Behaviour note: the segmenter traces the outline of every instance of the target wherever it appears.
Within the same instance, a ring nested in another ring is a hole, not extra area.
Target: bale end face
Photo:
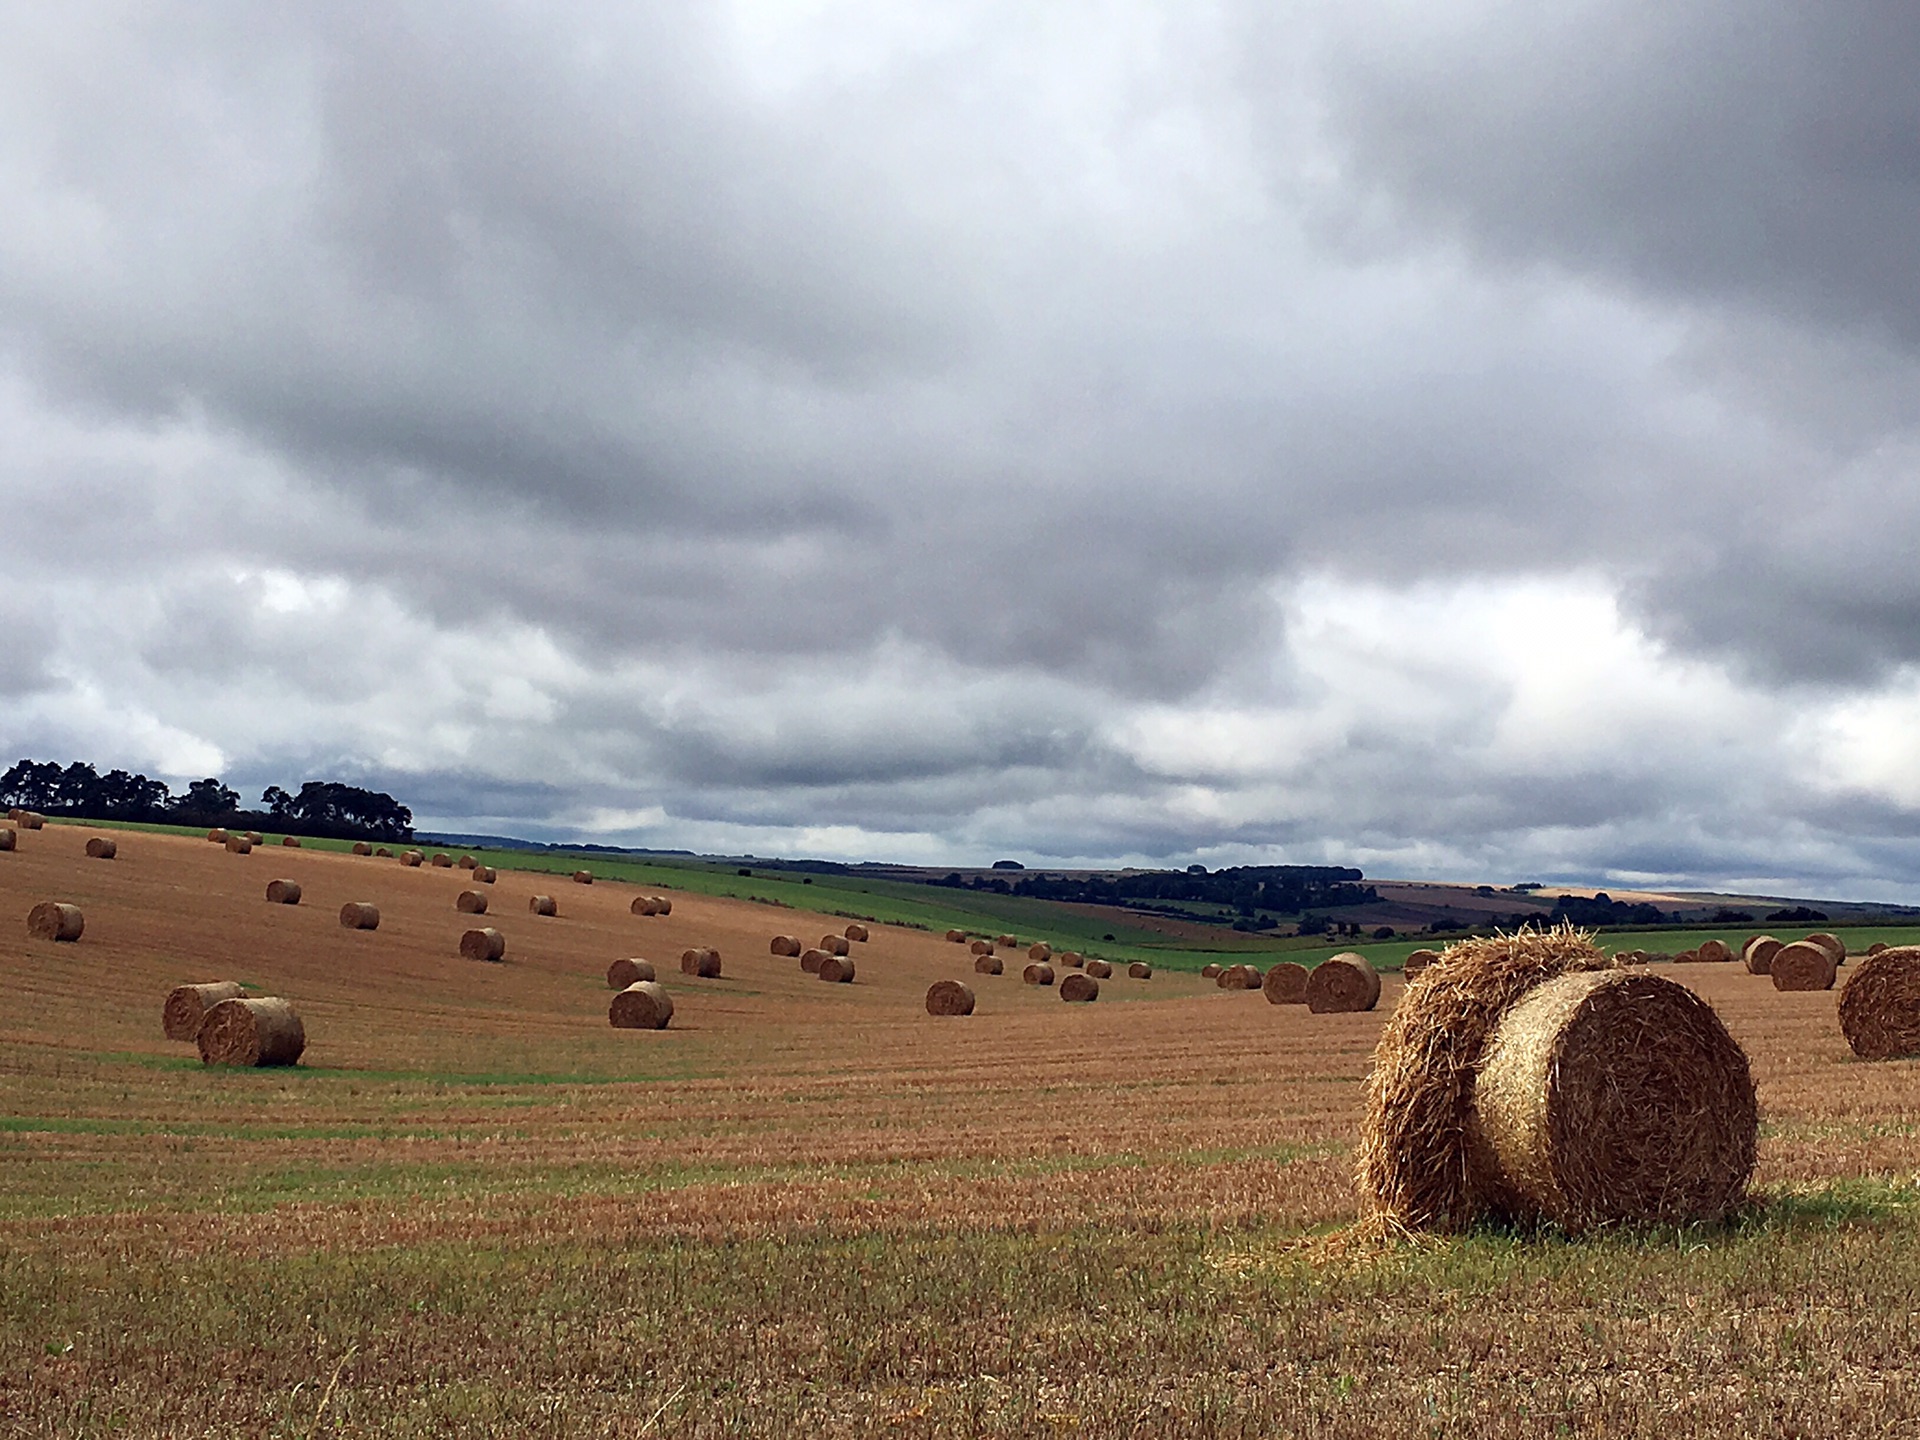
[[[269,903],[287,905],[298,905],[302,895],[301,887],[297,882],[286,879],[277,879],[269,882],[266,888],[266,898]]]
[[[163,1033],[169,1041],[194,1041],[208,1009],[224,1000],[244,998],[245,990],[239,983],[230,981],[183,985],[171,991],[163,1004]]]
[[[27,918],[27,929],[32,938],[69,943],[79,940],[84,930],[84,917],[77,906],[61,902],[44,901],[32,906]]]
[[[1029,985],[1052,987],[1055,977],[1051,964],[1036,962],[1026,965],[1022,973],[1023,982]]]
[[[1755,975],[1770,975],[1772,960],[1783,946],[1783,942],[1770,935],[1758,935],[1749,940],[1743,950],[1743,959],[1748,972]]]
[[[616,991],[623,990],[636,983],[643,981],[655,981],[657,977],[654,965],[648,960],[637,958],[622,958],[614,960],[609,966],[606,977],[609,988]]]
[[[974,958],[974,971],[979,974],[1000,975],[1004,973],[1003,961],[996,955],[982,955]]]
[[[1373,1010],[1378,1001],[1381,988],[1378,974],[1363,956],[1349,952],[1330,957],[1315,967],[1308,977],[1307,1002],[1311,1013],[1353,1013]]]
[[[1063,1001],[1074,1003],[1086,1003],[1096,1000],[1100,992],[1099,980],[1084,972],[1076,971],[1065,978],[1060,984],[1059,993]]]
[[[1700,963],[1728,963],[1734,958],[1730,948],[1716,937],[1702,942],[1697,948],[1696,953]]]
[[[1837,1002],[1840,1028],[1854,1054],[1862,1060],[1876,1061],[1920,1055],[1920,947],[1890,947],[1871,954],[1850,973]]]
[[[624,987],[611,998],[608,1023],[615,1028],[664,1029],[673,1016],[673,1001],[663,986],[651,980],[641,980]]]
[[[109,860],[115,859],[117,854],[117,842],[109,838],[96,836],[88,839],[85,846],[85,853],[90,858]]]
[[[341,909],[339,916],[339,924],[345,928],[360,930],[373,930],[378,928],[380,917],[377,907],[367,902],[347,902]]]
[[[944,1017],[957,1017],[971,1015],[975,1007],[975,995],[970,987],[959,981],[947,979],[935,982],[927,992],[925,1004],[929,1015]]]
[[[306,1042],[303,1024],[289,1001],[274,997],[226,999],[208,1009],[195,1037],[203,1064],[246,1067],[293,1065],[299,1060]]]
[[[504,935],[492,926],[466,930],[462,935],[459,944],[459,952],[463,958],[473,961],[499,962],[504,960],[506,945]]]
[[[1830,990],[1833,986],[1837,975],[1835,959],[1830,949],[1809,941],[1798,941],[1784,946],[1773,955],[1768,972],[1777,991]]]
[[[1306,966],[1292,962],[1280,962],[1271,967],[1262,981],[1263,996],[1272,1004],[1307,1004],[1310,973]]]

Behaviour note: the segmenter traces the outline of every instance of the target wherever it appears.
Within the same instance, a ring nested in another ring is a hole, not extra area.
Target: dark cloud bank
[[[1920,18],[1904,6],[1345,6],[817,8],[742,5],[688,6],[132,6],[0,7],[0,491],[18,544],[0,619],[0,738],[9,750],[266,783],[322,772],[389,785],[434,824],[719,849],[941,860],[1346,860],[1386,873],[1718,883],[1908,898],[1920,895],[1920,581],[1905,557],[1920,529],[1920,275],[1909,259],[1920,203]]]

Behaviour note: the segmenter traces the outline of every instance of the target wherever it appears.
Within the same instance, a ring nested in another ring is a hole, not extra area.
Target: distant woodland
[[[306,781],[296,793],[271,785],[262,793],[258,808],[243,808],[241,794],[213,776],[194,782],[176,796],[166,783],[119,769],[100,774],[93,765],[77,760],[66,765],[22,759],[0,776],[0,806],[82,818],[265,829],[311,837],[403,841],[413,838],[413,813],[388,794],[330,781]]]

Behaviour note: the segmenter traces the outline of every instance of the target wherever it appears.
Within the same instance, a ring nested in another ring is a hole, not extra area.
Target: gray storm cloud
[[[1920,894],[1902,746],[1920,659],[1920,588],[1911,578],[1920,297],[1905,251],[1920,175],[1910,76],[1920,24],[1899,7],[1408,7],[885,7],[384,5],[0,7],[0,486],[22,546],[17,576],[48,601],[0,642],[0,740],[181,775],[217,763],[251,784],[318,767],[385,782],[434,823],[726,848],[938,859],[1350,858],[1388,870],[1751,879]]]

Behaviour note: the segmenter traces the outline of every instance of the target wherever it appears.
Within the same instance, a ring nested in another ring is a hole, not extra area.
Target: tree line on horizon
[[[243,808],[241,794],[214,776],[195,781],[177,796],[165,782],[117,768],[101,775],[92,764],[76,760],[65,765],[22,758],[0,776],[0,805],[77,818],[263,829],[318,838],[411,841],[413,834],[412,810],[388,794],[338,782],[308,780],[294,793],[274,784],[263,791],[258,808]]]

